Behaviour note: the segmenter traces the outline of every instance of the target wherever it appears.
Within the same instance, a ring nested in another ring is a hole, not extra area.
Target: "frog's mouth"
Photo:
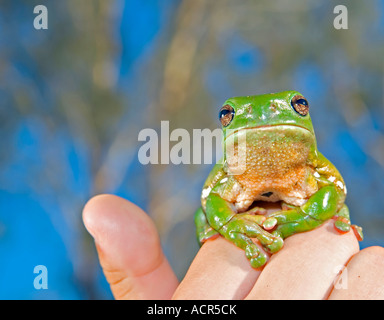
[[[295,129],[300,128],[298,129],[303,130],[307,133],[306,134],[310,133],[314,137],[314,133],[307,128],[304,127],[296,124],[266,124],[268,125],[263,125],[251,127],[247,127],[238,129],[228,129],[231,131],[225,136],[224,140],[228,139],[231,136],[235,134],[239,134],[239,133],[248,131],[269,130],[278,127],[282,132],[285,129],[289,130],[290,129]]]
[[[284,206],[282,201],[270,202],[261,200],[257,200],[252,203],[252,205],[246,210],[258,210],[259,207],[263,210],[256,212],[259,214],[269,214],[277,211],[286,210],[286,207]]]

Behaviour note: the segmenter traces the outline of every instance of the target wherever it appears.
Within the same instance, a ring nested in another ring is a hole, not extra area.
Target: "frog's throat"
[[[224,157],[228,169],[234,175],[241,175],[245,173],[250,164],[261,164],[266,162],[272,162],[264,169],[269,172],[273,166],[271,166],[274,162],[274,166],[281,166],[285,160],[284,166],[296,166],[300,161],[300,165],[305,165],[317,150],[315,134],[310,129],[294,124],[273,124],[271,125],[256,126],[235,130],[223,139]],[[292,161],[297,164],[292,165]]]
[[[269,125],[264,125],[258,126],[248,127],[237,129],[233,129],[229,134],[224,136],[224,142],[231,136],[238,133],[243,131],[244,130],[255,130],[259,129],[263,130],[264,128],[279,127],[294,128],[294,127],[302,129],[307,131],[312,135],[313,135],[315,141],[315,136],[314,132],[302,126],[295,124],[267,124]]]

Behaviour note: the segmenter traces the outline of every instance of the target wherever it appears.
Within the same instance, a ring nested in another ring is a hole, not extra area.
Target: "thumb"
[[[85,226],[94,239],[103,271],[116,299],[170,299],[178,284],[177,279],[161,249],[159,237],[153,222],[140,208],[128,201],[114,195],[100,195],[91,199],[83,209],[83,219]]]

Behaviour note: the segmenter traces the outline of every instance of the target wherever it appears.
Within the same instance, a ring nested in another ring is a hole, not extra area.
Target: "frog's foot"
[[[350,231],[351,225],[348,207],[345,205],[343,205],[343,206],[336,214],[333,218],[334,220],[334,226],[336,230],[340,233],[348,233],[346,232]]]
[[[259,215],[252,215],[245,213],[235,215],[227,224],[223,226],[220,232],[223,236],[227,238],[233,242],[239,247],[245,250],[248,244],[253,244],[252,239],[256,239],[266,251],[270,253],[274,253],[280,250],[283,245],[283,241],[281,237],[275,236],[271,234],[265,230],[261,227],[266,217]]]
[[[358,241],[362,241],[363,237],[362,228],[356,225],[351,225],[348,206],[344,205],[343,206],[337,213],[333,218],[335,220],[334,225],[335,229],[340,233],[344,233],[348,232],[352,228],[353,231]]]
[[[251,266],[256,269],[261,267],[264,266],[267,261],[267,257],[265,253],[262,252],[256,244],[248,244],[245,249],[245,253],[247,258],[250,262]]]
[[[351,225],[351,224],[350,220],[344,217],[336,216],[332,218],[335,220],[334,225],[335,229],[340,233],[343,234],[348,232],[352,229],[358,241],[362,241],[363,239],[363,235],[362,228],[359,226],[355,225]]]
[[[232,242],[237,246],[245,251],[246,258],[250,261],[251,266],[256,269],[264,266],[268,259],[267,255],[260,249],[258,245],[253,242],[252,239],[243,234],[232,230],[227,233],[226,238]]]
[[[250,215],[245,213],[243,214],[238,214],[235,218],[242,219],[245,223],[245,234],[252,238],[256,238],[267,252],[274,253],[280,250],[283,246],[283,240],[280,236],[275,236],[263,229],[262,226],[267,218],[262,215]],[[248,225],[249,222],[253,223],[253,225]]]
[[[335,228],[338,232],[343,234],[348,232],[352,229],[358,241],[362,241],[363,239],[363,235],[362,228],[359,226],[355,225],[351,225],[351,224],[350,220],[345,218],[346,217],[341,217],[336,215],[333,219],[335,220],[334,225]]]

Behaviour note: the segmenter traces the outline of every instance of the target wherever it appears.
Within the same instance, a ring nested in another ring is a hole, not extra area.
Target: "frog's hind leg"
[[[333,217],[337,212],[337,206],[338,194],[335,186],[331,185],[332,186],[326,186],[322,188],[313,195],[310,198],[303,206],[283,211],[280,211],[270,214],[263,223],[264,228],[268,230],[274,229],[273,234],[281,236],[284,239],[296,233],[312,230],[320,225],[325,221]]]
[[[196,227],[196,233],[197,239],[200,245],[201,245],[209,239],[213,239],[219,235],[219,233],[215,230],[208,224],[206,216],[202,208],[201,207],[195,212],[194,219]]]
[[[284,239],[296,233],[308,231],[317,227],[329,219],[333,218],[335,221],[334,225],[336,230],[342,233],[346,233],[352,228],[358,240],[362,240],[362,232],[361,228],[350,224],[349,211],[346,205],[343,205],[341,209],[337,211],[338,199],[339,195],[334,185],[330,185],[322,188],[316,193],[302,206],[270,214],[263,223],[263,227],[267,230],[275,230],[271,233],[276,236],[280,236]]]

